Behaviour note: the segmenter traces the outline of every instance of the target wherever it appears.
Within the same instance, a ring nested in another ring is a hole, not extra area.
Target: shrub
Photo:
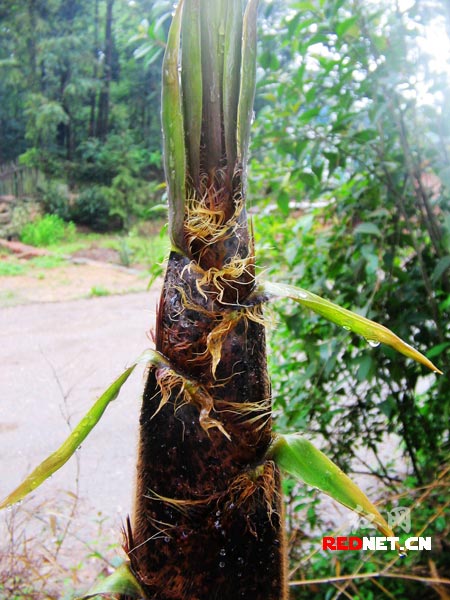
[[[56,215],[65,221],[70,221],[71,215],[67,186],[53,182],[46,182],[45,187],[44,185],[40,191],[39,189],[43,209],[45,213]]]
[[[71,237],[75,231],[75,227],[73,223],[65,223],[61,218],[56,215],[46,215],[33,222],[26,224],[22,230],[20,237],[22,242],[35,246],[49,246]]]
[[[4,237],[13,238],[20,237],[25,226],[36,219],[41,216],[41,208],[39,204],[35,202],[23,200],[18,202],[12,209],[12,211],[10,223],[5,225],[1,235]]]
[[[103,188],[98,186],[94,186],[83,190],[75,201],[71,211],[71,217],[74,222],[81,225],[86,225],[95,231],[102,232],[112,228],[116,228],[118,223],[110,218],[110,202],[108,197]]]

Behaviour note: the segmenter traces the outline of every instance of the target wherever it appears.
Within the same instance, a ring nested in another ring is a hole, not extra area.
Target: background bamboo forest
[[[446,0],[260,0],[256,101],[250,150],[248,184],[249,209],[255,233],[257,266],[273,279],[301,286],[387,326],[430,358],[445,374],[440,377],[383,346],[375,347],[293,304],[270,314],[268,348],[276,429],[302,432],[377,499],[382,513],[399,506],[411,509],[412,535],[432,536],[433,550],[398,559],[394,553],[321,552],[321,538],[337,528],[319,493],[284,477],[292,599],[371,598],[448,598],[450,578],[449,442],[450,354],[450,8]],[[43,214],[57,215],[56,222],[100,232],[120,231],[126,237],[138,223],[160,220],[166,202],[161,149],[160,102],[161,63],[174,3],[164,0],[0,0],[0,197],[17,193],[17,173],[29,180],[24,195],[38,202]],[[45,598],[33,589],[31,573],[28,582],[0,579],[0,598]],[[26,241],[27,223],[18,219],[5,234]],[[363,523],[344,524],[338,523],[344,534],[368,535]],[[368,581],[356,577],[361,569],[386,576]],[[157,264],[147,267],[157,275]]]

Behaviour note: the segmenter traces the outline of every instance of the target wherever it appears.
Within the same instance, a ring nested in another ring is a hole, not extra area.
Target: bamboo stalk
[[[140,424],[140,437],[134,517],[128,532],[126,546],[132,569],[147,597],[162,600],[234,600],[241,597],[256,600],[281,600],[287,597],[282,505],[279,468],[265,456],[272,440],[271,401],[265,349],[265,334],[260,300],[254,305],[244,303],[255,288],[253,244],[245,210],[245,163],[254,91],[254,78],[248,76],[255,68],[256,1],[237,0],[213,2],[206,0],[186,0],[176,12],[163,65],[163,120],[167,170],[175,165],[175,172],[166,173],[169,187],[171,237],[175,246],[169,258],[158,314],[155,336],[156,350],[167,359],[167,364],[150,367],[144,394]]]

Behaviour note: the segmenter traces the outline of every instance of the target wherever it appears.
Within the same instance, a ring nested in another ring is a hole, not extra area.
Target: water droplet
[[[221,548],[219,554],[222,556],[226,556],[226,552],[225,548]]]
[[[298,293],[298,297],[302,299],[308,299],[308,294],[306,292],[300,291]]]
[[[348,331],[350,331],[351,328],[347,325],[344,325],[343,328]]]
[[[221,568],[224,568],[225,566],[225,562],[221,561],[219,564],[220,569]]]
[[[214,524],[214,526],[216,529],[220,529],[221,525],[220,521],[218,520],[216,520]]]
[[[244,559],[242,557],[238,557],[237,559],[237,563],[242,565],[243,563],[244,565]]]
[[[165,536],[163,539],[163,540],[165,543],[169,543],[171,539],[169,536]]]
[[[381,342],[375,339],[367,339],[368,344],[373,348],[375,348],[379,346]]]

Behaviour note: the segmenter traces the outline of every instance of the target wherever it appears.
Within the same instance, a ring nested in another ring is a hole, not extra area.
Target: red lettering
[[[350,536],[349,539],[349,549],[352,550],[358,550],[362,549],[363,543],[361,538],[354,536]]]
[[[336,550],[336,547],[335,538],[331,536],[326,536],[322,538],[322,549],[325,550]]]
[[[338,536],[337,539],[337,549],[340,550],[349,550],[348,542],[349,538],[346,536]]]

